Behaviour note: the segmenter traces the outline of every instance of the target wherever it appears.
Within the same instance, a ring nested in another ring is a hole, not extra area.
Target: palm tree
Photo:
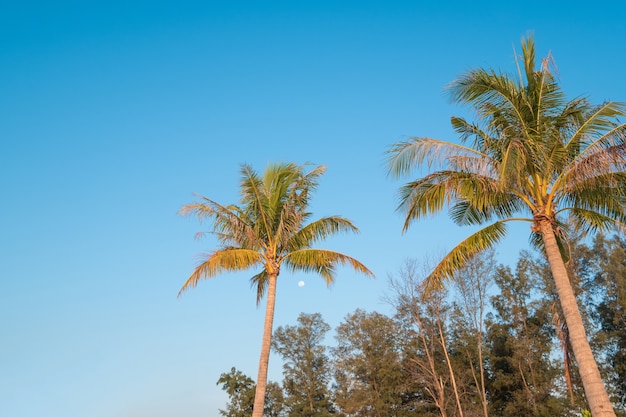
[[[241,204],[224,206],[205,197],[200,196],[201,201],[186,205],[180,211],[182,215],[194,215],[200,220],[212,218],[212,231],[221,246],[207,255],[196,268],[181,289],[179,295],[189,288],[196,286],[201,279],[214,277],[223,272],[245,270],[258,266],[261,270],[250,279],[257,291],[257,306],[267,291],[267,300],[263,337],[253,412],[253,417],[261,417],[263,414],[275,303],[277,279],[282,266],[291,271],[316,272],[330,285],[334,281],[336,265],[347,264],[359,272],[372,276],[372,272],[356,259],[335,251],[311,248],[313,244],[339,232],[358,232],[357,228],[347,219],[337,216],[329,216],[308,223],[311,214],[307,211],[311,194],[317,186],[317,180],[325,171],[325,166],[319,166],[307,172],[300,166],[293,164],[276,164],[269,166],[261,178],[250,166],[243,165],[241,169],[242,179],[240,186]]]
[[[476,112],[478,121],[474,125],[459,117],[451,118],[452,126],[460,137],[460,144],[421,137],[394,144],[389,151],[389,167],[392,174],[401,175],[424,166],[431,172],[421,178],[407,183],[401,188],[399,208],[406,213],[404,232],[413,221],[441,211],[447,205],[453,221],[459,225],[484,226],[460,243],[441,260],[429,277],[429,285],[440,285],[478,253],[495,245],[505,236],[509,222],[519,220],[531,222],[531,243],[544,251],[550,266],[589,406],[594,417],[615,416],[587,338],[565,263],[567,259],[567,223],[585,233],[622,227],[626,221],[625,201],[626,187],[626,127],[618,118],[625,115],[626,105],[610,101],[594,107],[585,97],[567,101],[553,75],[551,57],[542,60],[540,68],[536,68],[534,41],[530,38],[522,41],[521,69],[518,61],[518,79],[491,69],[475,69],[461,76],[448,87],[454,102],[469,105]]]

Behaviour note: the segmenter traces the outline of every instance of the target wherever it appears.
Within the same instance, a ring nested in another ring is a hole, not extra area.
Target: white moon
[[[301,281],[298,282],[298,286],[301,287],[303,287],[305,284],[305,282],[301,280]]]

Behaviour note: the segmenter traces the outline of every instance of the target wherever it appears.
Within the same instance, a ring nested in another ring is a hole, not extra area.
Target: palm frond
[[[529,117],[525,114],[525,107],[522,102],[523,98],[515,82],[506,75],[491,70],[477,69],[461,76],[446,88],[453,102],[463,104],[469,104],[475,108],[481,120],[493,122],[491,126],[498,130],[502,130],[500,126],[507,120],[506,125],[521,126],[519,132],[524,134],[530,131],[528,124]]]
[[[421,137],[419,138],[412,138],[411,140],[394,144],[387,153],[389,158],[387,160],[390,174],[396,177],[408,173],[411,169],[420,167],[426,162],[429,169],[436,164],[441,165],[446,164],[448,159],[463,156],[474,156],[479,157],[484,156],[478,151],[471,148],[452,143],[430,138]]]
[[[260,253],[253,250],[237,248],[223,248],[225,249],[216,250],[206,256],[204,260],[197,266],[191,275],[184,284],[178,295],[179,296],[190,287],[195,287],[200,280],[212,278],[220,273],[228,271],[237,271],[247,269],[262,262],[262,257]]]
[[[529,211],[528,206],[520,199],[516,196],[496,190],[492,192],[484,194],[477,194],[455,202],[450,209],[450,217],[456,224],[461,226],[478,225],[483,224],[494,219],[504,219],[511,218],[515,212]],[[485,188],[482,192],[488,192],[489,188]]]
[[[426,286],[431,290],[440,287],[447,279],[452,279],[455,273],[466,265],[469,260],[479,253],[495,246],[506,234],[506,225],[504,221],[498,221],[476,232],[461,242],[446,255],[438,264],[426,279]]]
[[[403,227],[403,232],[406,231],[412,222],[421,218],[438,213],[456,196],[454,193],[448,193],[449,189],[445,183],[450,172],[438,172],[405,184],[400,190],[400,203],[396,209],[405,213],[405,221]]]
[[[574,227],[584,235],[591,233],[602,232],[608,232],[617,228],[623,228],[626,224],[626,214],[622,211],[619,216],[620,217],[614,215],[610,216],[594,211],[577,208],[570,208],[569,210]]]
[[[620,223],[626,209],[626,173],[622,172],[618,173],[601,175],[571,184],[568,184],[569,188],[560,189],[559,202],[564,208],[569,207],[574,207],[597,212],[615,217]]]
[[[464,118],[452,116],[451,119],[451,124],[456,133],[459,135],[461,143],[466,143],[471,138],[473,138],[472,148],[479,150],[489,149],[493,140],[488,133],[481,129],[478,125],[468,123]]]
[[[262,299],[266,292],[267,288],[269,284],[269,277],[267,272],[264,268],[261,272],[251,277],[250,282],[251,288],[255,288],[257,293],[256,298],[256,303],[258,307]]]
[[[405,223],[403,228],[405,232],[413,221],[426,216],[435,214],[442,210],[447,204],[453,204],[450,213],[453,220],[458,224],[464,225],[471,224],[480,224],[495,217],[504,218],[509,217],[513,212],[524,208],[524,202],[512,193],[504,191],[499,181],[491,178],[472,173],[447,170],[433,173],[418,180],[407,183],[400,190],[400,202],[398,209],[405,213]]]
[[[616,122],[617,118],[626,115],[626,103],[608,101],[596,107],[585,113],[581,118],[582,122],[578,124],[576,131],[570,137],[567,145],[582,143],[591,138],[595,138],[599,136],[603,136],[607,131],[611,131],[619,126]],[[581,107],[587,104],[586,100],[579,102]]]
[[[245,209],[246,216],[251,219],[251,225],[254,229],[254,232],[262,239],[267,239],[272,234],[271,225],[271,221],[272,213],[270,211],[267,195],[264,185],[263,179],[253,170],[251,166],[245,164],[241,166],[241,173],[242,177],[240,186],[241,198],[241,204]]]
[[[262,247],[262,242],[258,240],[258,235],[240,208],[234,205],[224,206],[210,199],[197,194],[201,201],[185,205],[180,209],[179,214],[186,216],[193,215],[198,218],[201,222],[207,218],[213,218],[212,233],[216,235],[221,243],[226,246],[246,246]]]
[[[315,243],[325,239],[335,234],[348,232],[359,233],[359,229],[348,219],[338,216],[330,216],[321,218],[306,225],[291,236],[285,248],[287,250],[294,250],[309,247]]]
[[[284,259],[285,265],[293,271],[313,272],[321,275],[325,280],[327,284],[331,284],[334,280],[334,271],[337,265],[345,265],[350,266],[357,272],[373,277],[373,273],[364,265],[359,261],[349,256],[335,251],[322,249],[308,248],[293,251],[287,254]]]
[[[626,125],[620,125],[619,127],[603,136],[575,157],[571,162],[564,170],[557,180],[560,184],[575,184],[581,181],[608,173],[616,173],[626,171]]]

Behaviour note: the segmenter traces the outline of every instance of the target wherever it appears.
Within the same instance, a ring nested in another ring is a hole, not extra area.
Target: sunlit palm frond
[[[479,253],[495,246],[504,236],[506,232],[506,224],[502,221],[498,221],[484,228],[473,234],[461,242],[446,255],[438,264],[427,278],[427,287],[432,290],[441,286],[447,279],[452,279],[455,273],[466,265],[469,260]]]
[[[307,172],[302,174],[298,180],[294,184],[294,189],[298,198],[298,204],[300,208],[308,207],[311,194],[317,189],[319,178],[326,172],[326,166],[320,165]]]
[[[626,171],[626,135],[620,139],[623,142],[603,149],[598,149],[594,152],[586,151],[578,157],[563,171],[558,179],[559,183],[566,184],[571,187],[576,187],[577,183],[581,182],[611,173],[618,173]]]
[[[406,214],[403,231],[407,229],[411,222],[420,218],[438,213],[448,204],[456,201],[463,204],[450,212],[459,224],[464,224],[462,217],[463,205],[467,203],[467,209],[471,209],[473,214],[464,213],[477,220],[486,221],[494,215],[507,217],[513,209],[521,207],[519,200],[503,192],[499,182],[491,178],[470,173],[447,170],[448,171],[438,171],[423,178],[406,184],[400,190],[400,203],[398,209]],[[471,222],[467,224],[476,224]]]
[[[309,215],[309,212],[303,212],[293,200],[294,199],[290,199],[284,203],[280,209],[277,222],[274,226],[274,238],[272,239],[275,245],[277,252],[281,252],[287,247],[289,242],[293,235],[297,233],[303,227],[303,223]]]
[[[521,187],[528,177],[536,173],[536,165],[537,160],[533,155],[535,152],[529,146],[529,141],[523,141],[518,138],[514,137],[503,142],[500,148],[501,156],[498,175],[502,188],[508,188],[510,187],[517,188]]]
[[[579,231],[584,235],[590,233],[594,233],[598,231],[604,232],[608,232],[617,228],[619,229],[626,226],[626,213],[622,212],[619,217],[621,221],[617,220],[615,215],[609,216],[596,211],[586,210],[579,208],[572,208],[569,211],[575,229]]]
[[[447,164],[449,169],[455,171],[464,172],[495,179],[498,178],[498,168],[500,164],[499,161],[495,160],[484,155],[476,156],[478,155],[456,155],[448,157]]]
[[[607,132],[612,131],[622,124],[616,123],[617,118],[626,115],[626,103],[608,101],[591,109],[581,116],[581,121],[578,125],[575,132],[571,136],[567,145],[581,143],[591,145],[596,137],[602,137]],[[581,103],[588,104],[585,101]]]
[[[195,287],[200,280],[212,278],[220,273],[230,271],[235,271],[247,269],[262,262],[262,257],[260,253],[253,250],[237,248],[222,248],[224,249],[216,250],[206,256],[204,260],[197,266],[191,275],[184,284],[179,292],[179,296],[190,287]]]
[[[405,184],[400,190],[400,202],[397,209],[405,213],[405,219],[403,231],[406,231],[412,222],[421,218],[438,213],[456,196],[452,193],[448,193],[448,188],[445,182],[448,172],[444,173],[438,172]]]
[[[484,156],[478,151],[471,148],[452,143],[429,138],[421,137],[394,144],[387,153],[389,158],[387,160],[389,169],[389,173],[394,176],[399,176],[408,173],[411,169],[421,167],[425,162],[430,169],[435,165],[445,165],[448,159],[463,156]]]
[[[271,216],[267,193],[265,189],[263,179],[253,170],[251,166],[245,164],[241,166],[241,175],[242,175],[240,187],[241,199],[241,206],[245,208],[246,216],[250,219],[255,232],[261,239],[267,239],[271,234]]]
[[[568,184],[573,188],[561,189],[560,202],[562,208],[574,207],[597,212],[606,215],[614,217],[621,222],[624,211],[626,208],[626,173],[616,173],[603,175],[581,181],[574,184]]]
[[[476,193],[465,198],[456,200],[449,210],[450,217],[456,224],[462,226],[475,225],[479,225],[495,219],[505,220],[512,217],[516,213],[526,211],[530,211],[527,205],[520,199],[516,196],[495,189],[483,188],[481,193]]]
[[[337,252],[329,250],[309,248],[310,249],[302,249],[293,251],[286,255],[284,262],[286,266],[294,271],[313,272],[320,274],[328,284],[332,283],[334,279],[334,268],[338,265],[345,265],[350,266],[356,271],[372,277],[375,275],[364,265],[359,261],[347,255]]]
[[[494,128],[498,130],[497,124],[501,124],[504,119],[508,120],[508,125],[521,125],[520,133],[529,132],[528,117],[524,112],[523,98],[515,82],[504,74],[497,73],[493,70],[477,69],[461,76],[449,85],[447,89],[453,102],[472,105],[476,110],[481,120],[495,122]]]
[[[249,245],[260,245],[256,233],[239,208],[233,205],[225,206],[203,196],[197,195],[201,201],[185,205],[180,209],[179,213],[184,216],[194,215],[201,221],[207,218],[213,218],[213,224],[212,231],[218,238],[223,245],[243,246],[247,241]]]
[[[348,232],[357,233],[359,232],[358,228],[348,219],[338,216],[329,216],[314,221],[308,224],[303,227],[289,239],[286,249],[293,250],[309,247],[315,243],[325,239],[335,234]]]
[[[473,149],[482,150],[489,149],[493,139],[483,130],[475,124],[468,123],[464,118],[452,116],[451,119],[451,124],[453,128],[459,136],[461,143],[466,143],[469,139],[473,139],[472,146]]]

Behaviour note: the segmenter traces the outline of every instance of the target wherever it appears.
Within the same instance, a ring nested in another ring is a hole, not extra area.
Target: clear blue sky
[[[540,57],[552,50],[564,88],[571,96],[588,95],[595,101],[626,100],[626,7],[620,2],[585,3],[534,1],[525,2],[313,1],[22,1],[0,4],[0,246],[0,417],[214,417],[227,398],[215,383],[221,373],[235,366],[255,379],[264,307],[257,308],[248,273],[225,275],[203,283],[177,300],[176,293],[197,262],[196,254],[212,249],[214,240],[194,241],[199,224],[176,214],[197,192],[224,203],[236,203],[240,163],[248,163],[260,170],[273,161],[311,162],[329,167],[312,205],[316,216],[339,214],[354,220],[362,234],[332,239],[325,245],[359,258],[378,275],[374,281],[341,269],[335,286],[328,290],[318,276],[280,276],[275,325],[294,325],[299,312],[320,312],[333,327],[356,308],[387,312],[381,297],[387,287],[387,276],[396,272],[406,257],[437,257],[468,233],[443,218],[415,224],[406,235],[401,234],[402,217],[395,212],[397,181],[385,177],[384,154],[389,145],[412,134],[453,140],[448,117],[464,112],[449,103],[442,90],[455,76],[472,67],[490,66],[513,72],[513,49],[524,35],[534,31]],[[527,242],[525,226],[499,250],[504,259],[512,259]],[[270,363],[270,378],[280,380],[281,364],[275,356]]]

